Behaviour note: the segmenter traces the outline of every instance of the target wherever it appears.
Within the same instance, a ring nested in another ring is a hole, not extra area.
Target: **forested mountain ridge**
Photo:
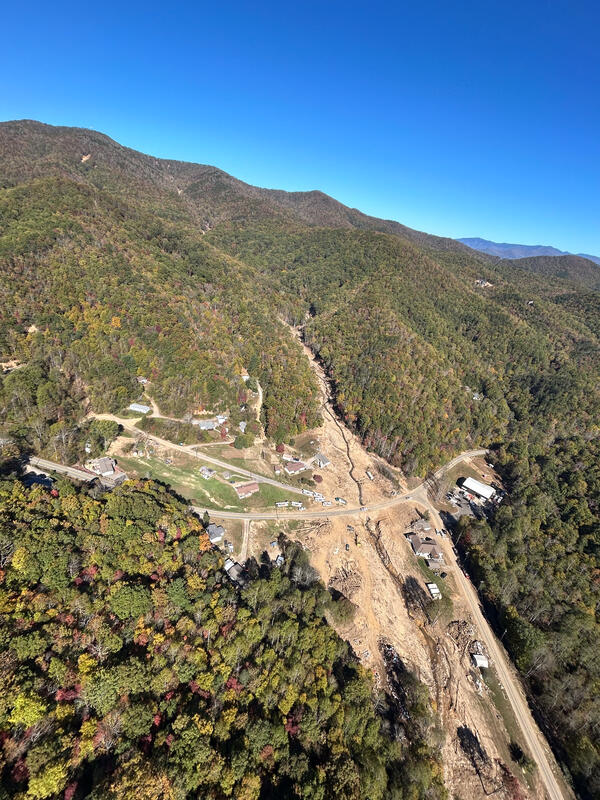
[[[573,255],[560,255],[558,256],[537,256],[511,260],[511,265],[536,274],[552,276],[575,283],[585,288],[600,290],[600,266],[587,258]]]
[[[263,218],[297,222],[303,225],[374,230],[401,236],[424,246],[468,252],[468,248],[453,239],[435,236],[408,228],[395,221],[378,219],[347,207],[320,191],[302,192],[288,192],[251,186],[212,166],[155,158],[124,147],[103,134],[87,129],[50,126],[30,120],[0,123],[0,185],[6,186],[36,177],[61,175],[124,195],[131,199],[143,192],[146,200],[160,198],[163,203],[161,213],[177,217],[183,213],[192,214],[200,225],[207,228],[228,220],[241,221]],[[165,195],[169,202],[164,205]]]
[[[570,356],[600,365],[598,341],[584,313],[573,313],[556,300],[565,296],[565,282],[543,281],[504,262],[483,264],[455,252],[426,250],[399,238],[373,232],[299,228],[280,223],[262,222],[254,225],[225,223],[207,234],[209,240],[256,268],[294,302],[289,312],[299,322],[298,311],[308,310],[312,316],[305,325],[305,336],[322,359],[333,381],[339,410],[369,445],[408,472],[422,473],[465,447],[498,440],[506,433],[511,414],[507,399],[514,393],[516,399],[543,375],[554,376],[557,369],[568,371]],[[589,401],[586,376],[577,377],[572,390],[581,393],[584,407]]]
[[[252,188],[215,168],[162,161],[128,150],[97,133],[22,122],[0,124],[0,226],[2,355],[26,364],[3,377],[0,398],[6,431],[28,449],[72,452],[69,438],[86,402],[113,408],[134,397],[137,376],[148,373],[161,404],[176,411],[198,404],[242,402],[239,370],[246,367],[265,387],[265,426],[269,436],[282,441],[317,422],[317,391],[309,366],[278,317],[303,326],[305,339],[321,360],[332,382],[336,407],[365,443],[408,473],[423,474],[470,445],[493,445],[510,497],[492,524],[467,530],[463,542],[485,584],[479,586],[507,629],[506,641],[561,758],[572,771],[580,794],[589,799],[600,795],[600,664],[594,654],[600,651],[600,484],[596,476],[600,410],[600,303],[597,295],[560,277],[540,275],[441,240],[358,215],[319,193],[290,194]],[[586,713],[577,715],[569,702],[556,702],[553,689],[566,690]]]
[[[579,253],[573,254],[566,251],[562,251],[552,246],[512,244],[508,243],[499,243],[477,237],[470,238],[460,238],[455,240],[469,247],[492,256],[512,260],[539,257],[537,256],[554,257],[572,255],[592,261],[593,263],[600,264],[600,257],[584,253]]]
[[[253,271],[204,242],[185,207],[180,208],[179,218],[159,216],[147,194],[124,199],[131,189],[126,180],[118,194],[62,175],[51,174],[22,182],[0,191],[0,257],[2,264],[0,291],[0,347],[3,358],[16,360],[25,365],[3,377],[0,395],[4,427],[25,449],[45,450],[71,460],[82,445],[77,423],[89,403],[95,411],[119,411],[140,394],[137,375],[151,379],[153,395],[165,412],[180,415],[202,407],[213,410],[235,406],[246,396],[241,374],[246,369],[261,380],[265,393],[264,426],[270,436],[282,439],[318,422],[315,380],[301,352],[272,312],[273,298],[268,286],[256,287]],[[111,172],[112,183],[120,178]]]

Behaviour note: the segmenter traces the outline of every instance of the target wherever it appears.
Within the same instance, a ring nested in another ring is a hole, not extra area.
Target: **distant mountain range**
[[[552,256],[575,255],[589,260],[600,266],[600,257],[582,253],[572,254],[566,251],[562,251],[551,246],[535,245],[526,245],[507,243],[499,243],[477,237],[470,238],[461,238],[456,240],[474,249],[504,259],[516,259],[540,256]]]

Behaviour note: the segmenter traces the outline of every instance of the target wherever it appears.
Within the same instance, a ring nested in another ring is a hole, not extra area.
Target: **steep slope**
[[[289,312],[293,320],[302,321],[302,308],[311,315],[304,328],[307,341],[317,350],[333,381],[339,410],[367,444],[407,471],[422,473],[459,450],[477,443],[491,443],[506,432],[512,413],[506,399],[514,392],[519,397],[529,382],[584,351],[598,369],[598,342],[584,315],[574,315],[552,300],[552,293],[564,294],[564,283],[546,282],[543,292],[535,292],[536,277],[513,267],[511,261],[485,265],[458,252],[424,250],[400,238],[370,232],[292,229],[280,224],[237,225],[228,223],[214,229],[207,238],[255,268],[294,302]],[[477,282],[484,277],[492,285],[482,288]]]
[[[311,226],[354,228],[384,232],[400,236],[432,249],[447,249],[467,253],[467,249],[455,240],[431,235],[413,230],[394,221],[377,219],[345,206],[322,192],[287,192],[254,187],[231,176],[215,167],[154,158],[122,146],[103,134],[91,130],[51,126],[29,120],[0,123],[0,185],[9,186],[32,178],[53,175],[67,176],[75,180],[108,190],[131,201],[141,199],[161,214],[178,218],[188,214],[205,229],[227,220],[242,221],[265,219],[285,220]]]
[[[199,520],[163,488],[148,482],[127,485],[98,501],[65,485],[50,493],[38,487],[28,492],[18,481],[0,482],[0,538],[3,562],[2,583],[0,722],[3,731],[0,788],[3,798],[90,798],[94,800],[133,800],[137,798],[294,798],[318,797],[324,800],[400,800],[409,786],[414,800],[444,800],[436,749],[427,742],[436,736],[424,688],[408,673],[403,683],[404,718],[396,718],[390,698],[381,697],[375,712],[371,682],[348,647],[325,621],[324,614],[335,614],[336,604],[316,578],[301,547],[283,543],[287,561],[282,569],[250,564],[251,585],[242,592],[226,578],[221,552],[213,549]],[[394,720],[395,740],[385,732],[387,717]]]
[[[542,256],[519,258],[511,261],[512,266],[540,275],[561,278],[587,288],[595,290],[600,289],[600,267],[589,259],[574,255]]]
[[[18,440],[22,447],[73,457],[82,445],[77,425],[89,403],[95,411],[118,411],[140,395],[139,375],[151,380],[151,393],[164,411],[178,416],[198,408],[236,408],[246,395],[241,372],[246,369],[259,378],[265,392],[265,428],[274,438],[285,438],[317,422],[317,387],[300,349],[272,313],[272,294],[266,286],[256,287],[252,271],[211,248],[191,226],[170,223],[131,206],[109,193],[63,177],[39,178],[0,192],[0,346],[3,360],[25,364],[1,378],[0,401],[4,431]]]

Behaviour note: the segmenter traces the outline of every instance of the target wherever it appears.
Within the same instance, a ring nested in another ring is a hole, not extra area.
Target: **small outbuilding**
[[[128,410],[138,413],[144,414],[148,414],[151,410],[150,406],[140,403],[135,402],[128,405]]]
[[[438,600],[442,598],[442,594],[439,588],[436,583],[432,582],[428,582],[426,585],[429,592],[433,600]]]
[[[488,659],[485,655],[477,653],[472,653],[471,658],[474,666],[480,669],[486,669],[489,667],[489,663]]]
[[[323,453],[319,452],[314,456],[314,463],[321,469],[325,468],[330,465],[330,461]]]

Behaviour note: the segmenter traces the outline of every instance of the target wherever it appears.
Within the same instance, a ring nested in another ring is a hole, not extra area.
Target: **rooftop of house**
[[[253,494],[259,491],[259,486],[257,482],[251,482],[234,487],[239,497],[249,496],[247,495]]]
[[[150,406],[140,403],[135,402],[128,405],[128,410],[141,413],[146,414],[151,410]]]
[[[302,462],[297,462],[293,461],[286,463],[284,468],[288,473],[292,473],[302,471],[306,469],[306,465]]]
[[[434,542],[429,542],[425,541],[419,536],[415,534],[409,537],[410,542],[416,555],[435,560],[442,560],[442,554]]]
[[[411,527],[415,530],[427,531],[431,530],[431,524],[427,520],[419,519],[413,522]]]
[[[213,542],[220,541],[223,537],[225,533],[225,529],[221,526],[214,523],[210,523],[207,528],[207,532],[212,543]]]
[[[115,470],[115,462],[109,457],[105,456],[90,460],[86,463],[86,467],[92,471],[100,475],[111,475]]]

